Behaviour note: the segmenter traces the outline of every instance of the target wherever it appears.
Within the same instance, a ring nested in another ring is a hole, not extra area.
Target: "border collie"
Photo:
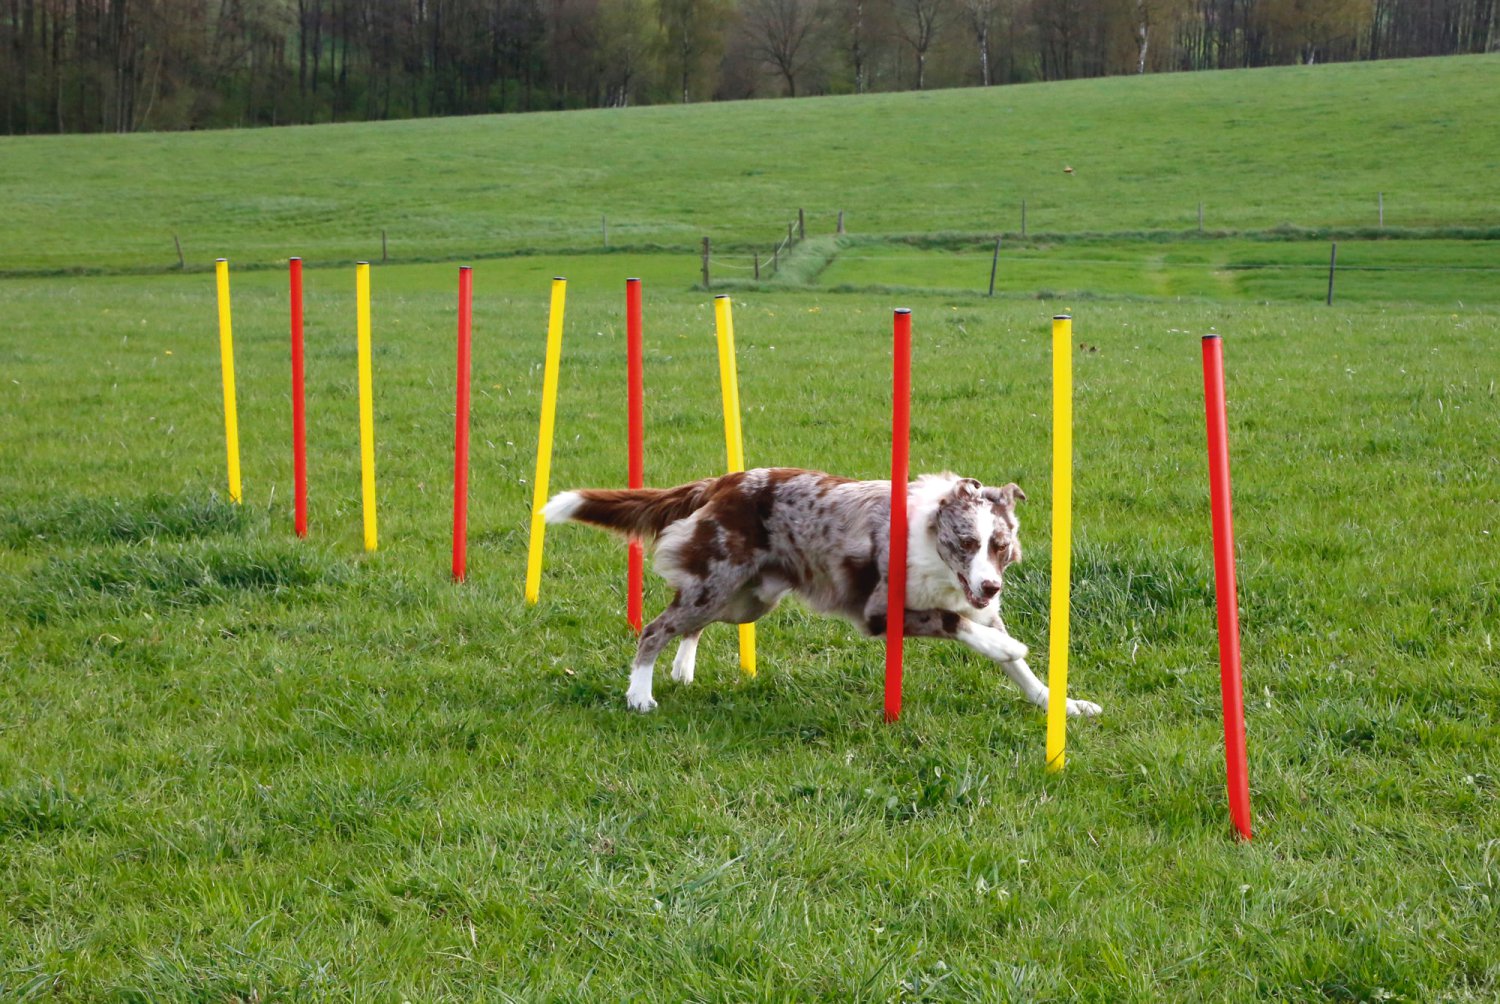
[[[657,541],[654,569],[677,590],[673,601],[641,634],[626,696],[628,707],[645,713],[658,706],[652,695],[654,662],[673,637],[681,638],[671,678],[685,684],[693,681],[698,639],[705,626],[714,622],[749,623],[769,613],[787,592],[796,592],[816,611],[844,616],[873,638],[885,635],[887,620],[890,499],[889,481],[858,481],[809,470],[781,468],[734,473],[666,489],[568,491],[555,496],[543,509],[548,523],[575,521],[611,529],[633,539]],[[1030,702],[1045,709],[1049,692],[1026,665],[1027,647],[1009,635],[997,611],[1005,567],[1021,559],[1015,504],[1026,497],[1017,484],[986,488],[978,480],[943,474],[922,476],[909,486],[908,574],[904,626],[905,635],[955,639],[996,662]],[[1098,704],[1069,699],[1068,715],[1098,715]]]

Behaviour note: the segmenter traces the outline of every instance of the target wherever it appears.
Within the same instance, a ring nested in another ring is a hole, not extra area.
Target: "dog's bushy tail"
[[[585,489],[560,493],[551,499],[542,510],[547,523],[582,522],[612,530],[634,539],[652,540],[671,524],[690,515],[705,504],[715,479],[707,479],[667,489]]]

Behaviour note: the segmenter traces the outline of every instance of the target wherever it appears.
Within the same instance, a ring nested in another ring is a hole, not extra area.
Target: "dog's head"
[[[932,529],[936,538],[937,553],[956,577],[968,602],[978,609],[987,606],[1002,589],[1004,567],[1021,559],[1015,503],[1027,497],[1014,482],[998,488],[982,486],[976,479],[957,479],[941,499],[932,517]]]

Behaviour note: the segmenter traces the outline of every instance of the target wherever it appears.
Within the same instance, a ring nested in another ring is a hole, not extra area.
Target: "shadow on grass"
[[[297,590],[324,584],[338,585],[348,578],[348,566],[329,560],[309,548],[282,543],[235,542],[166,547],[135,547],[86,552],[51,558],[20,582],[11,605],[28,623],[39,624],[77,616],[99,616],[101,606],[119,611],[205,606],[247,594],[291,597]]]
[[[0,512],[0,546],[19,550],[70,544],[138,543],[156,540],[182,540],[247,531],[250,521],[244,507],[214,496],[154,494],[134,499],[67,495],[40,505],[14,505]]]

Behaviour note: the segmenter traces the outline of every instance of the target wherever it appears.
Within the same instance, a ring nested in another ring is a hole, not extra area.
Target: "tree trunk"
[[[298,14],[299,86],[299,98],[305,110],[307,93],[308,49],[307,40],[308,17],[307,12],[307,0],[298,0],[297,6]]]

